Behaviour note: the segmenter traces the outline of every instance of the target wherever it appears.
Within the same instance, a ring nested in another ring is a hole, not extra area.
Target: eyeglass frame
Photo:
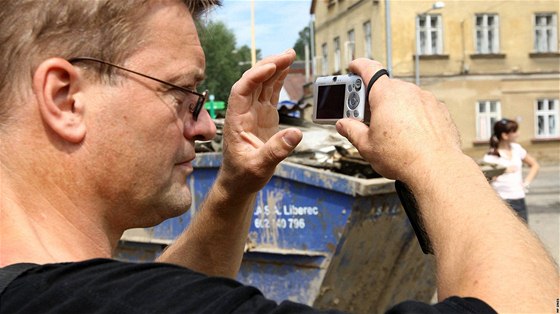
[[[174,88],[185,93],[197,95],[198,99],[193,109],[192,106],[189,106],[189,110],[192,114],[194,120],[196,121],[207,99],[208,93],[208,89],[201,93],[185,88],[163,80],[132,70],[128,69],[119,65],[99,59],[91,57],[73,57],[66,60],[72,64],[76,62],[87,61],[91,61],[107,65],[128,72],[153,80],[160,83]]]

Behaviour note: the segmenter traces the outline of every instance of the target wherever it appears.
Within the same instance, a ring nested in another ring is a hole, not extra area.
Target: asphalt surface
[[[556,262],[560,264],[560,164],[545,164],[541,166],[539,173],[531,185],[528,193],[526,197],[526,201],[528,209],[528,214],[529,226],[539,237]]]

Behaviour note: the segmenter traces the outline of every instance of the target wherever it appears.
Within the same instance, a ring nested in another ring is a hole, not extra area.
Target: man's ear
[[[84,121],[84,106],[81,102],[77,100],[76,94],[80,91],[78,73],[71,63],[61,58],[51,58],[42,62],[35,71],[33,77],[33,88],[41,116],[46,125],[56,134],[66,141],[73,143],[79,143],[84,139],[86,132],[86,127]]]

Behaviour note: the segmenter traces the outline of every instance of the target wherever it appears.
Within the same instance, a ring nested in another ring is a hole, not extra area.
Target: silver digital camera
[[[367,104],[366,88],[361,77],[354,74],[350,73],[345,75],[318,77],[314,84],[314,104],[312,120],[316,123],[323,124],[334,124],[338,120],[344,118],[350,118],[369,123],[370,115],[369,107]]]

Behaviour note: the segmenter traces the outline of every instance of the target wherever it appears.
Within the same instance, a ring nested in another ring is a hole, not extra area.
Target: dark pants
[[[509,199],[505,200],[512,208],[517,214],[520,217],[527,223],[528,221],[528,216],[526,204],[524,198],[520,199]]]

